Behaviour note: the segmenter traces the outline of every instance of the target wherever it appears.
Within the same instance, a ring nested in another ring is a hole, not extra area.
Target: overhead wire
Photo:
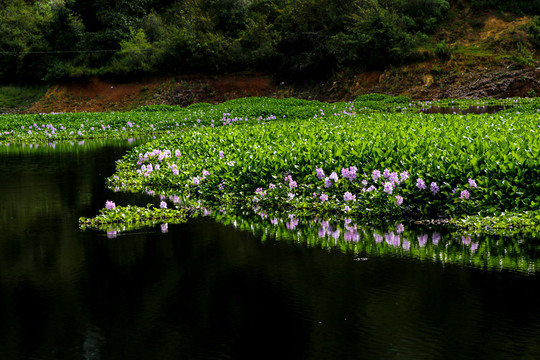
[[[115,52],[120,52],[118,51],[127,52],[143,52],[148,51],[159,50],[159,48],[148,48],[146,49],[109,49],[87,50],[61,50],[39,51],[4,51],[0,50],[0,54],[58,54],[79,53],[92,53]]]

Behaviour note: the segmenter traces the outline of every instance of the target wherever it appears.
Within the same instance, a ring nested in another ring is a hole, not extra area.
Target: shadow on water
[[[4,169],[0,175],[0,354],[2,359],[270,359],[282,358],[309,359],[448,358],[452,359],[540,358],[540,310],[535,296],[540,280],[535,267],[528,271],[519,262],[537,264],[537,238],[486,238],[474,235],[457,235],[445,229],[413,228],[392,224],[380,229],[347,223],[303,222],[294,217],[270,219],[255,215],[238,216],[217,211],[178,225],[160,226],[122,233],[110,240],[104,232],[78,230],[78,216],[94,216],[109,199],[123,205],[135,199],[130,195],[105,190],[105,178],[114,172],[114,162],[133,145],[112,143],[95,146],[88,143],[71,151],[41,146],[0,152]],[[153,197],[142,196],[134,201],[152,201]]]
[[[461,108],[458,106],[432,106],[428,108],[423,108],[419,110],[419,112],[429,114],[490,114],[498,112],[511,108],[507,106],[471,106],[467,108]]]

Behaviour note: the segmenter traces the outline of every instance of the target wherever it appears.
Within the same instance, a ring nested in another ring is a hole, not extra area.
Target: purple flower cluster
[[[430,185],[430,189],[431,191],[434,195],[438,193],[439,192],[439,188],[437,184],[435,183],[437,182],[432,182]]]
[[[356,200],[356,196],[349,192],[345,192],[344,196],[344,200],[347,201],[354,201]]]
[[[263,190],[263,189],[259,187],[259,189],[258,187],[255,191],[255,193],[258,195],[262,198],[266,195],[266,190]]]
[[[297,188],[297,182],[293,180],[291,175],[289,175],[285,177],[285,181],[288,182],[289,188],[290,190],[294,190],[292,189]]]
[[[353,181],[357,176],[357,167],[353,166],[352,166],[348,168],[342,168],[341,171],[342,176],[344,179],[348,179],[351,181]]]

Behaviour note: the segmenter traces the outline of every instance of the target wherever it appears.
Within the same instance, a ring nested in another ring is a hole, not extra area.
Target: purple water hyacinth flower
[[[428,235],[427,234],[423,234],[417,237],[418,241],[420,247],[424,247],[426,244],[428,239]]]
[[[220,158],[224,158],[224,152],[223,151],[219,151],[219,154]]]
[[[299,220],[294,218],[289,222],[286,222],[286,228],[289,230],[294,230],[297,226],[299,224]]]
[[[351,166],[349,169],[349,180],[353,181],[357,176],[357,170],[358,170],[356,166]]]
[[[380,178],[381,174],[379,170],[373,170],[372,175],[372,177],[373,181],[377,181]]]
[[[436,232],[435,231],[432,235],[432,241],[433,245],[437,245],[441,238],[441,237],[440,233]]]
[[[476,184],[475,180],[469,178],[468,181],[469,186],[472,188],[477,188],[477,184]]]
[[[289,183],[289,187],[291,191],[292,189],[297,187],[297,183],[296,181],[292,181],[292,179]]]
[[[325,185],[327,188],[332,186],[332,182],[331,182],[330,178],[326,177],[325,180]]]
[[[375,186],[372,185],[365,190],[368,192],[375,191],[377,190]]]
[[[342,168],[341,171],[342,177],[346,179],[348,179],[350,173],[348,168]]]
[[[172,169],[173,175],[178,176],[179,174],[179,170],[176,168],[174,168]]]
[[[404,239],[403,239],[402,243],[402,247],[403,249],[408,251],[410,248],[410,242],[408,240]]]
[[[356,230],[348,230],[344,235],[344,239],[345,241],[354,242],[358,242],[360,238],[360,236]]]
[[[403,171],[400,175],[401,182],[405,181],[409,178],[409,174],[408,171]]]
[[[295,196],[294,194],[289,192],[288,194],[289,200],[293,200]]]
[[[383,172],[383,176],[385,179],[389,179],[390,175],[390,170],[386,168],[385,168]]]
[[[167,207],[167,203],[165,201],[161,201],[160,204],[160,208],[162,209],[166,209]]]
[[[275,184],[271,183],[269,185],[269,189],[274,189],[276,187]]]
[[[394,184],[400,184],[399,175],[398,176],[397,172],[390,172],[388,180]]]
[[[402,205],[403,201],[403,197],[402,197],[398,195],[395,196],[396,202],[396,203],[398,206]]]
[[[181,155],[181,152],[178,150],[175,151],[175,156],[178,157],[182,156]]]
[[[116,206],[114,202],[112,201],[106,201],[106,209],[111,210],[115,208]]]
[[[167,233],[168,231],[168,223],[163,223],[165,224],[161,224],[161,232],[163,233]]]
[[[319,180],[323,179],[325,176],[324,172],[322,168],[317,168],[316,171],[316,175]]]
[[[346,212],[349,212],[351,209],[347,204],[344,208],[345,213]]]
[[[421,190],[422,190],[426,189],[426,185],[423,179],[419,178],[418,177],[417,183],[417,187]]]
[[[210,175],[210,172],[206,170],[203,170],[202,173],[203,178],[205,178],[205,177]]]
[[[353,194],[349,192],[345,192],[344,196],[344,200],[347,201],[355,201],[356,199],[355,200],[355,195],[353,195]]]
[[[338,182],[339,179],[337,174],[336,172],[332,172],[330,176],[329,175],[329,179],[333,180],[334,182]]]
[[[435,183],[437,182],[432,182],[430,185],[430,189],[433,194],[436,194],[439,190],[439,188],[437,184]]]
[[[462,190],[464,191],[461,191],[460,195],[460,199],[464,200],[468,200],[469,198],[470,193],[466,190]]]
[[[327,195],[323,193],[323,194],[320,195],[320,199],[323,203],[324,202],[328,200],[328,195]]]
[[[393,233],[388,233],[384,234],[384,239],[388,245],[394,245],[395,243],[395,234]]]
[[[363,181],[362,179],[362,184],[363,186],[367,186],[368,182],[368,181],[364,179]]]
[[[218,188],[220,191],[224,190],[224,185],[225,184],[221,183],[219,185],[218,183]]]
[[[385,182],[384,185],[384,192],[386,192],[388,194],[392,194],[393,190],[393,186],[392,182]]]
[[[200,180],[196,177],[195,176],[192,180],[194,185],[198,185],[200,184]]]

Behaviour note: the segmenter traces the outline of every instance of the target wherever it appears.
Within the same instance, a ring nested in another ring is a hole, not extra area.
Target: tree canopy
[[[405,62],[414,57],[412,50],[422,35],[434,32],[447,17],[452,1],[442,0],[114,0],[0,0],[0,79],[1,83],[52,81],[94,76],[127,76],[152,74],[201,72],[210,73],[243,70],[264,70],[301,80],[324,78],[345,67],[378,68]],[[512,2],[519,11],[540,12],[540,0],[524,1]],[[508,7],[508,2],[496,0],[472,0],[472,6]]]

